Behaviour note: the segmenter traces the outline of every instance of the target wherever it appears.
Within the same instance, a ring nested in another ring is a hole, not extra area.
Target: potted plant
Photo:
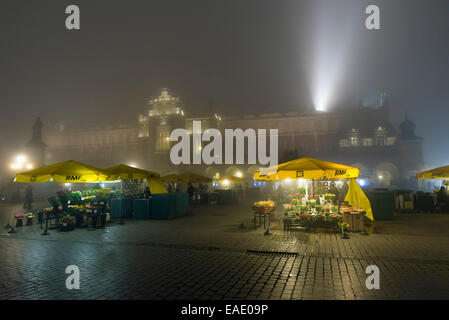
[[[348,223],[344,222],[339,222],[338,225],[340,229],[342,234],[341,237],[343,239],[349,239],[349,234],[348,236],[347,229],[348,229],[350,225]]]

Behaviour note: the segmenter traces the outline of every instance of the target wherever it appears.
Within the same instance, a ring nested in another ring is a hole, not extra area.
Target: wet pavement
[[[413,219],[400,218],[392,222],[379,222],[379,232],[368,236],[353,233],[348,240],[341,239],[338,234],[322,232],[315,233],[300,231],[284,232],[275,222],[270,235],[264,235],[264,230],[253,226],[250,206],[242,204],[226,206],[198,206],[193,215],[169,221],[155,220],[129,220],[123,225],[113,223],[105,229],[91,231],[80,229],[68,232],[50,231],[50,235],[42,237],[40,225],[17,228],[17,234],[8,234],[6,229],[0,229],[0,299],[445,299],[449,298],[449,255],[448,236],[441,232],[432,233],[432,218],[439,229],[449,221],[444,215],[413,216],[417,219],[426,219],[427,232],[411,232],[423,225],[412,221],[409,230],[403,226]],[[65,271],[68,265],[77,265],[80,271],[80,290],[68,290],[65,285],[67,275]],[[370,265],[377,265],[380,271],[380,289],[367,290],[365,268]]]

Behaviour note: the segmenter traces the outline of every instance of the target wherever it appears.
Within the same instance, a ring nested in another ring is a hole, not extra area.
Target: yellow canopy
[[[242,183],[246,181],[244,178],[242,178],[234,176],[226,176],[219,179],[214,179],[214,182],[217,183],[223,183],[224,181],[228,181],[230,183]]]
[[[186,173],[180,174],[173,174],[165,176],[161,178],[164,182],[169,183],[205,183],[210,182],[213,180],[212,179],[195,173],[187,172]]]
[[[147,178],[148,185],[151,192],[151,194],[163,194],[168,193],[163,183],[160,179],[152,178]]]
[[[142,180],[148,178],[156,178],[157,180],[161,176],[157,173],[137,168],[133,167],[123,164],[119,164],[119,165],[111,167],[104,169],[109,175],[108,180],[112,181],[117,180]]]
[[[445,166],[422,172],[417,174],[416,177],[418,179],[449,179],[449,166]]]
[[[122,180],[141,180],[146,179],[148,183],[149,188],[152,194],[159,194],[168,193],[163,183],[160,179],[160,175],[154,172],[129,166],[124,164],[119,165],[103,169],[110,174],[108,178],[109,181]]]
[[[347,201],[351,206],[356,207],[363,209],[366,213],[366,217],[372,221],[374,221],[374,219],[371,205],[369,200],[365,194],[362,189],[358,184],[355,178],[351,178],[349,181],[349,186],[348,191],[345,197],[345,201]]]
[[[305,157],[271,167],[259,170],[254,173],[254,180],[271,181],[275,181],[287,179],[320,179],[324,180],[329,179],[354,178],[359,177],[359,169],[352,167],[316,159]]]
[[[16,182],[37,183],[43,182],[70,183],[79,183],[108,181],[108,173],[98,168],[75,161],[70,160],[68,161],[62,162],[38,168],[28,171],[16,174],[15,180]]]

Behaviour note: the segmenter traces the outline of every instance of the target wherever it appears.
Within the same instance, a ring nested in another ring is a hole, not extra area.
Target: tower
[[[150,99],[148,103],[148,113],[139,115],[139,137],[143,146],[143,156],[148,165],[155,170],[167,171],[170,163],[169,154],[171,145],[170,140],[170,134],[172,130],[185,127],[185,119],[183,105],[181,99],[174,97],[170,95],[168,89],[163,88],[160,95],[156,98]]]
[[[45,151],[47,146],[42,140],[42,132],[43,124],[39,116],[35,122],[33,126],[33,131],[31,140],[27,144],[27,152],[32,161],[35,166],[43,166],[45,161]]]
[[[422,138],[415,135],[415,124],[409,120],[407,114],[404,119],[401,123],[399,127],[400,131],[398,139],[398,144],[400,164],[401,176],[409,180],[415,176],[417,172],[422,171],[424,162],[423,160],[422,143]]]

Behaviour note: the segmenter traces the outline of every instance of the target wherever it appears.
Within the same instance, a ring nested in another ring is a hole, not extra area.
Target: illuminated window
[[[375,137],[375,141],[376,145],[381,146],[382,146],[386,145],[387,133],[386,129],[383,127],[379,126],[376,130],[374,135]]]
[[[168,151],[170,148],[170,143],[169,132],[164,129],[160,131],[157,139],[156,151]]]
[[[353,128],[350,133],[349,138],[351,146],[359,146],[360,144],[360,133],[359,129]]]

